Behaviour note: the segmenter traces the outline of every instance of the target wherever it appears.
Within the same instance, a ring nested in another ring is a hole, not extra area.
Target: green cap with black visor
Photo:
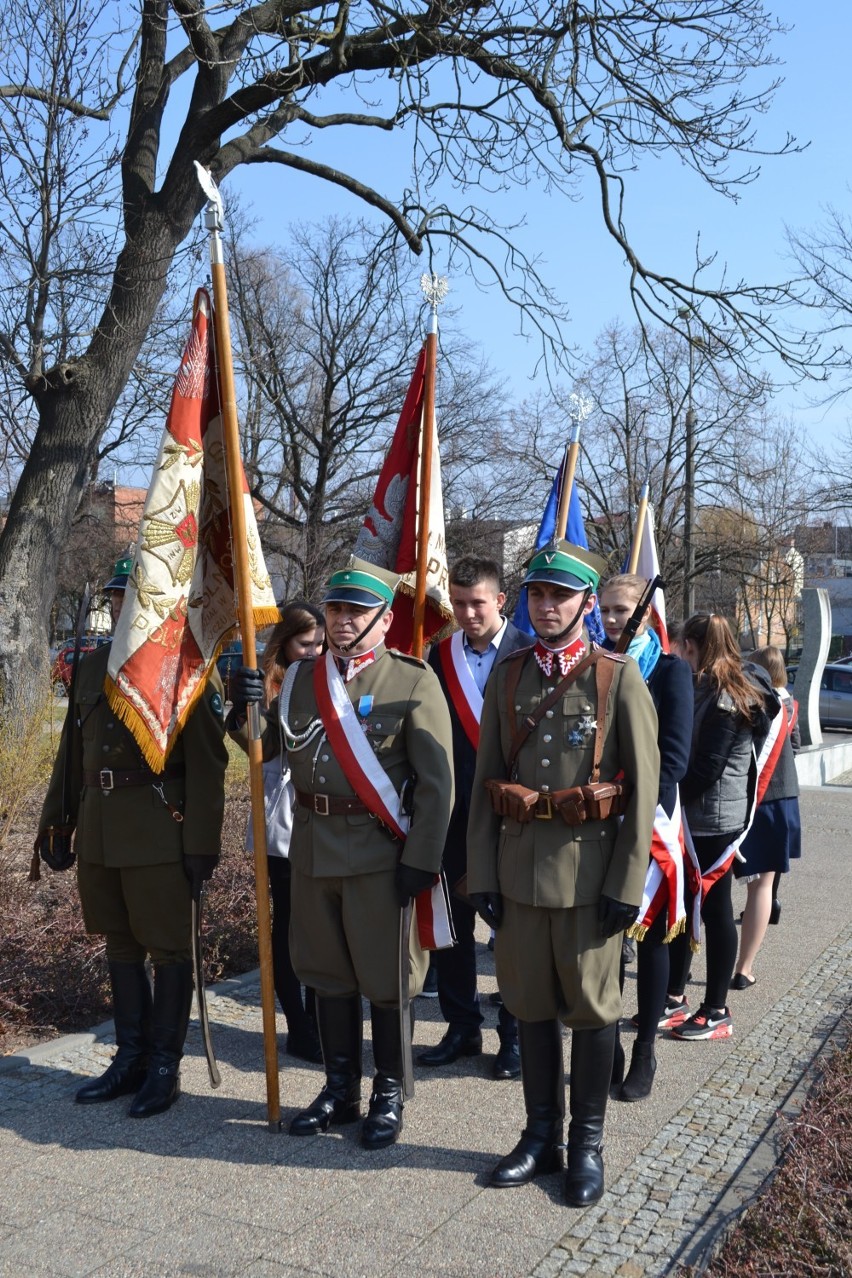
[[[534,553],[526,564],[527,571],[522,585],[525,587],[535,582],[551,583],[573,591],[585,591],[591,593],[596,591],[601,577],[607,570],[606,560],[587,549],[559,539],[550,543]]]
[[[328,580],[322,603],[343,602],[367,608],[382,606],[385,610],[393,605],[395,590],[401,576],[366,561],[353,557],[347,567],[333,573]]]

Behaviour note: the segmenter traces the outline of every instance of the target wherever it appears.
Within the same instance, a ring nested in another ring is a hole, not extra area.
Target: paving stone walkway
[[[410,1272],[421,1278],[553,1278],[557,1275],[612,1274],[633,1278],[670,1274],[699,1259],[720,1227],[736,1213],[773,1163],[775,1118],[808,1079],[812,1062],[852,1000],[852,943],[850,939],[852,791],[835,786],[803,793],[805,856],[782,886],[782,923],[769,931],[757,965],[758,985],[731,998],[736,1033],[732,1040],[692,1044],[660,1039],[657,1080],[649,1100],[633,1105],[611,1103],[607,1121],[607,1195],[585,1213],[568,1210],[561,1201],[561,1177],[547,1176],[522,1189],[499,1191],[487,1187],[488,1170],[515,1142],[523,1122],[521,1085],[491,1079],[497,1011],[486,1002],[486,1054],[438,1071],[420,1068],[401,1143],[372,1155],[357,1144],[357,1126],[307,1141],[269,1132],[266,1115],[259,993],[256,978],[223,984],[210,994],[210,1014],[223,1080],[218,1091],[210,1091],[196,1024],[191,1025],[181,1101],[166,1114],[147,1121],[129,1120],[124,1101],[96,1107],[75,1107],[72,1095],[83,1077],[102,1071],[112,1054],[107,1026],[0,1060],[0,1274],[44,1278],[205,1275],[220,1278],[363,1278]],[[282,1059],[281,1092],[284,1123],[320,1088],[321,1071]],[[436,1043],[444,1030],[435,1000],[418,999],[415,1049]],[[495,989],[492,958],[481,945],[482,993]],[[701,959],[688,994],[693,1005],[701,1000]],[[635,1009],[634,967],[625,994],[626,1012]]]

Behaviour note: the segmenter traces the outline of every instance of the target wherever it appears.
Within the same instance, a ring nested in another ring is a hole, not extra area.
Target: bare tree
[[[0,88],[4,153],[22,183],[48,201],[43,221],[36,214],[22,261],[44,317],[61,315],[82,289],[80,319],[54,329],[7,321],[0,342],[19,413],[28,405],[38,424],[0,535],[0,684],[19,681],[22,668],[44,664],[42,638],[54,585],[52,568],[98,446],[163,297],[171,267],[203,203],[191,164],[200,160],[222,181],[241,163],[275,165],[330,181],[378,211],[414,254],[443,245],[497,285],[559,352],[557,303],[504,229],[470,199],[499,185],[529,184],[576,198],[584,175],[591,178],[605,226],[630,267],[630,294],[640,317],[668,317],[672,304],[693,306],[704,332],[717,331],[729,357],[743,368],[766,348],[799,365],[816,354],[808,342],[787,342],[767,320],[768,309],[791,297],[791,286],[730,285],[708,256],[700,275],[683,283],[641,261],[628,232],[625,175],[646,156],[671,151],[723,196],[755,177],[754,117],[768,107],[776,84],[763,75],[779,25],[756,0],[701,0],[683,9],[660,0],[616,6],[596,0],[563,6],[470,0],[417,7],[285,0],[142,0],[140,6],[91,0],[0,0],[0,27],[27,52]],[[322,135],[343,125],[375,140],[400,132],[411,143],[411,186],[402,192],[382,190],[323,158]],[[74,183],[88,155],[96,178],[119,196],[77,245],[88,182]],[[70,234],[81,277],[72,281],[54,268],[44,224]],[[42,172],[82,147],[66,165],[64,186],[44,186]],[[28,204],[20,184],[15,199]]]

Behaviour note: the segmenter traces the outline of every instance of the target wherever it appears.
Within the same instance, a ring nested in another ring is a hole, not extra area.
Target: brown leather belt
[[[303,792],[296,790],[296,798],[299,806],[306,808],[321,816],[354,815],[370,815],[370,810],[360,800],[354,797],[336,796]]]
[[[100,789],[107,792],[119,788],[147,785],[156,785],[184,777],[186,767],[182,764],[176,764],[167,768],[160,774],[147,769],[116,770],[104,769],[99,771],[83,770],[83,781],[86,786]]]

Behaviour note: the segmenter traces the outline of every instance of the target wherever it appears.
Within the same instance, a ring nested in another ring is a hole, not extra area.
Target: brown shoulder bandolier
[[[554,808],[568,825],[578,825],[590,820],[602,820],[624,814],[629,796],[628,788],[621,782],[600,782],[600,768],[603,754],[606,707],[617,663],[622,665],[625,659],[595,646],[558,684],[536,709],[518,724],[515,706],[515,696],[525,661],[530,658],[531,648],[508,660],[505,693],[512,738],[507,764],[508,780],[489,780],[485,782],[495,812],[524,824],[536,819],[552,819]],[[592,771],[587,784],[545,793],[530,789],[515,781],[518,753],[546,712],[554,706],[579,675],[592,667],[595,671],[597,703]]]

